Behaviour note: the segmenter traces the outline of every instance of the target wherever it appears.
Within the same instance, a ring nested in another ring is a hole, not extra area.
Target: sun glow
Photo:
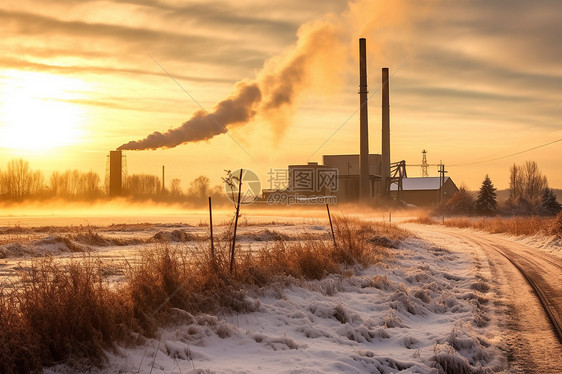
[[[83,97],[88,85],[83,81],[50,74],[13,71],[2,74],[2,84],[0,88],[0,147],[30,151],[42,151],[66,145],[77,144],[80,140],[84,118],[82,106],[71,102]]]

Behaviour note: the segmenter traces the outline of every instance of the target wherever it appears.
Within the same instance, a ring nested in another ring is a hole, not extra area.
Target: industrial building
[[[414,205],[436,205],[452,196],[458,189],[450,177],[444,178],[444,167],[440,177],[407,178],[405,161],[391,163],[390,146],[390,127],[389,68],[382,68],[381,92],[382,112],[381,154],[370,154],[368,139],[368,99],[366,59],[366,40],[362,37],[359,41],[359,65],[360,75],[359,84],[360,106],[360,153],[343,155],[323,155],[323,164],[312,162],[301,165],[288,165],[289,184],[285,192],[303,196],[322,195],[337,196],[337,201],[342,203],[355,202],[368,203],[379,201],[397,200]]]
[[[323,155],[323,165],[316,162],[312,162],[302,165],[289,165],[289,186],[288,190],[304,196],[319,195],[332,195],[337,197],[338,201],[345,202],[354,202],[359,199],[360,191],[360,154],[349,155]],[[371,199],[380,194],[380,167],[381,155],[377,154],[370,154],[368,157],[368,164],[369,168],[368,173],[369,198]]]

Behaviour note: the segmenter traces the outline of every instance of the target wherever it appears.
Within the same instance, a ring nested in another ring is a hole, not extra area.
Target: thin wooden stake
[[[240,205],[241,197],[242,177],[243,169],[240,169],[239,185],[238,198],[236,210],[236,214],[234,228],[232,244],[231,252],[230,267],[230,273],[232,273],[234,268],[235,248],[236,235],[237,229],[237,225],[239,214]]]
[[[326,204],[327,211],[330,224],[331,230],[334,246],[334,247],[337,251],[337,246],[335,236],[332,222],[331,218],[330,209],[329,211],[329,206],[330,205]]]
[[[208,199],[209,205],[210,226],[210,234],[211,252],[211,256],[214,260],[215,256],[214,246],[213,231],[212,212],[212,207],[211,198],[209,195]]]

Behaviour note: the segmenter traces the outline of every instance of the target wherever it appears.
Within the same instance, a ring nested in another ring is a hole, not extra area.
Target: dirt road
[[[510,373],[562,373],[562,260],[532,247],[504,237],[470,230],[433,226],[408,224],[403,225],[421,238],[431,242],[440,247],[455,251],[467,251],[474,256],[475,270],[483,273],[486,282],[495,293],[494,306],[497,314],[501,337],[508,360]]]

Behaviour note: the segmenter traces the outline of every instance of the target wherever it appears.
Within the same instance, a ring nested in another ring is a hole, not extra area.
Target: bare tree
[[[136,174],[128,177],[125,186],[125,192],[135,197],[153,197],[158,195],[161,191],[161,184],[160,180],[157,176],[151,175],[140,174]]]
[[[547,178],[543,176],[536,162],[534,161],[527,161],[523,170],[523,177],[525,182],[523,191],[523,195],[526,200],[530,202],[534,205],[538,203],[543,193],[544,189],[548,187]]]
[[[510,179],[509,190],[510,194],[509,197],[511,201],[515,201],[521,197],[523,193],[522,189],[523,183],[523,176],[520,167],[514,164],[510,169]]]
[[[57,171],[53,171],[55,172],[52,172],[50,177],[49,179],[49,183],[52,194],[56,196],[60,196],[63,189],[62,183],[62,179],[61,174]]]
[[[0,173],[0,193],[5,197],[13,199],[19,199],[36,196],[42,193],[45,190],[43,174],[39,171],[35,171],[30,168],[28,162],[22,159],[14,159],[7,164],[7,168],[5,172]]]
[[[546,176],[542,175],[540,169],[535,161],[527,161],[522,167],[514,164],[510,170],[510,201],[517,204],[520,200],[524,200],[533,206],[538,204],[544,190],[548,185]]]
[[[101,193],[100,185],[101,179],[99,175],[92,171],[87,172],[89,173],[84,173],[82,176],[84,187],[84,196],[90,198],[98,197]]]
[[[25,197],[29,195],[30,191],[31,173],[28,162],[21,159],[12,160],[8,163],[4,181],[6,184],[5,188],[8,196],[17,199]]]
[[[5,174],[1,169],[0,172],[0,198],[4,197],[5,194],[7,197],[7,190],[5,186]]]
[[[68,170],[62,173],[57,171],[53,172],[50,177],[50,188],[53,195],[63,197],[71,197],[94,198],[101,194],[100,183],[101,180],[98,174],[92,171],[85,173],[83,173],[77,170]]]
[[[13,197],[18,198],[28,196],[30,191],[31,173],[28,162],[21,159],[13,160],[8,164],[7,172],[9,177],[12,195]]]
[[[188,195],[199,199],[206,198],[208,194],[210,186],[210,179],[205,176],[200,176],[193,180],[190,184],[189,190],[188,191]]]
[[[42,197],[49,196],[93,198],[99,196],[101,192],[100,187],[100,178],[98,174],[92,171],[85,173],[75,170],[68,170],[62,173],[57,171],[53,172],[48,179],[49,186],[46,185],[46,181],[43,173],[39,170],[32,170],[28,162],[22,159],[15,159],[10,161],[7,165],[6,171],[0,171],[0,195],[5,198],[14,199],[19,199],[31,197]]]
[[[30,185],[30,196],[38,196],[43,193],[46,189],[45,184],[45,179],[43,174],[38,170],[32,172],[31,176]]]
[[[177,198],[182,196],[181,185],[181,179],[175,178],[171,180],[170,193],[172,197]]]

